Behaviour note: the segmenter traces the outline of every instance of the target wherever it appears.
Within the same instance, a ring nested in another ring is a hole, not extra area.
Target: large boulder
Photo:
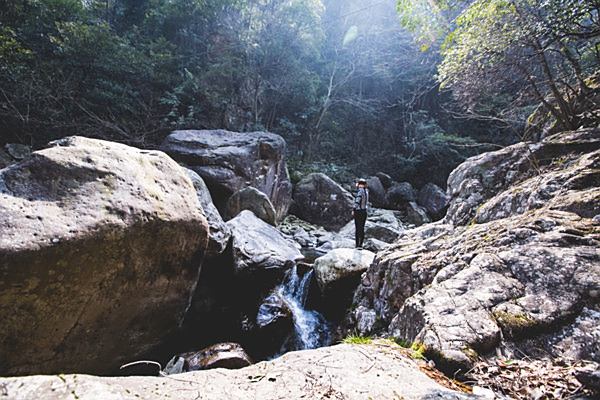
[[[251,186],[266,194],[275,208],[277,220],[281,220],[287,213],[291,200],[291,186],[285,160],[286,144],[281,136],[267,132],[233,132],[222,130],[189,130],[185,131],[175,131],[168,136],[160,148],[176,160],[185,164],[198,173],[206,182],[211,191],[215,203],[220,210],[232,194],[245,187]]]
[[[331,251],[325,255],[316,259],[314,265],[315,276],[318,284],[322,291],[326,291],[332,286],[341,281],[358,277],[368,268],[373,261],[375,254],[367,250],[363,250],[343,248],[338,248]]]
[[[284,270],[292,266],[296,261],[301,260],[303,256],[294,244],[284,238],[277,229],[258,218],[250,210],[244,210],[227,223],[232,232],[232,245],[234,266],[237,273],[250,273],[256,270]]]
[[[435,219],[441,219],[448,205],[449,197],[440,187],[432,183],[428,183],[419,190],[417,202],[419,206],[423,207],[427,212],[430,215]]]
[[[353,199],[352,195],[326,175],[322,173],[312,173],[303,178],[295,187],[293,193],[293,197],[295,205],[295,214],[299,217],[307,221],[324,227],[331,230],[338,230],[352,219]]]
[[[392,186],[394,182],[394,181],[391,176],[387,174],[382,172],[379,172],[374,175],[380,180],[380,181],[383,186],[386,190]]]
[[[541,143],[524,143],[468,160],[450,175],[449,188],[453,201],[446,223],[438,222],[405,232],[398,241],[384,250],[368,270],[356,294],[354,312],[349,315],[355,326],[367,334],[380,329],[402,340],[421,342],[427,349],[426,354],[436,359],[438,365],[450,370],[469,369],[477,357],[492,353],[502,343],[519,342],[545,334],[542,342],[555,344],[553,351],[559,357],[559,349],[570,343],[581,349],[568,355],[591,359],[599,341],[592,331],[589,315],[599,311],[600,287],[600,221],[595,219],[600,201],[600,189],[597,184],[600,161],[600,135],[587,129],[552,137]],[[525,152],[555,158],[538,160],[535,177],[523,166],[517,166]],[[474,185],[456,180],[458,175],[480,182]],[[505,177],[496,176],[502,172],[513,172]],[[375,314],[379,327],[372,324]],[[588,343],[580,347],[583,336]]]
[[[167,369],[169,374],[212,369],[216,368],[233,369],[237,369],[249,366],[253,363],[250,358],[246,353],[241,345],[231,342],[226,342],[213,345],[196,352],[192,352],[184,353],[174,357],[169,363]],[[168,367],[177,365],[178,368]]]
[[[469,399],[473,396],[446,388],[421,370],[422,362],[409,358],[400,347],[387,342],[375,343],[371,345],[358,345],[342,344],[330,347],[288,353],[279,358],[249,366],[243,369],[226,371],[221,369],[197,371],[173,377],[101,377],[85,375],[61,375],[8,378],[0,378],[0,393],[4,393],[7,399],[18,400],[44,399],[57,400],[77,397],[83,399],[162,400],[166,398],[231,399],[242,400],[267,399],[304,399],[339,398],[351,400],[371,398],[376,399],[389,399],[400,398],[408,400],[445,399],[450,400]]]
[[[227,202],[225,213],[227,219],[235,218],[242,210],[250,210],[259,218],[272,225],[276,225],[276,212],[269,198],[263,193],[252,187],[248,187],[241,189],[232,195]]]
[[[208,242],[208,227],[193,186],[185,171],[164,153],[137,149],[120,144],[79,137],[71,137],[54,142],[51,147],[33,153],[29,158],[0,171],[0,317],[2,324],[0,331],[0,374],[60,373],[67,372],[112,373],[121,365],[148,352],[180,325],[197,282],[202,258]]]
[[[416,201],[416,192],[413,186],[408,182],[399,182],[401,183],[396,183],[387,190],[386,195],[386,201],[387,207],[392,209],[399,210],[404,210],[409,202],[413,202]]]
[[[404,229],[396,212],[391,210],[373,208],[369,210],[367,220],[365,224],[365,238],[373,238],[387,243],[391,243],[398,238]],[[344,238],[354,240],[355,234],[355,225],[354,221],[349,221],[339,232],[337,239]]]
[[[432,222],[426,210],[415,202],[409,202],[406,208],[406,217],[408,222],[416,226],[420,226],[427,223]]]
[[[367,184],[369,192],[369,200],[375,208],[376,207],[385,208],[386,204],[386,191],[383,185],[378,177],[374,176],[367,179]]]
[[[206,253],[206,257],[214,257],[220,254],[225,250],[231,236],[230,230],[223,220],[219,212],[216,208],[213,202],[209,191],[203,179],[196,173],[190,169],[184,168],[192,182],[196,190],[197,196],[203,211],[207,219],[209,228],[209,238],[208,247]]]

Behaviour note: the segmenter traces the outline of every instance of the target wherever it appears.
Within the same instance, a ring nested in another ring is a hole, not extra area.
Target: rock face
[[[485,355],[501,344],[500,340],[517,343],[524,337],[531,338],[543,333],[547,341],[555,343],[578,343],[582,334],[590,343],[585,347],[593,349],[600,339],[586,330],[591,324],[582,322],[582,309],[598,312],[600,297],[600,223],[594,219],[600,203],[600,130],[582,130],[553,136],[540,143],[522,143],[469,159],[450,175],[449,188],[452,198],[445,223],[438,222],[405,232],[397,242],[380,253],[366,274],[355,296],[355,308],[349,317],[364,333],[381,329],[396,337],[425,344],[428,355],[436,359],[439,365],[452,370],[469,368],[478,355]],[[592,357],[593,351],[578,351],[580,357]],[[379,328],[373,325],[373,313],[382,324]],[[536,164],[535,173],[529,169]]]
[[[213,202],[209,191],[204,181],[198,174],[191,170],[186,168],[186,171],[196,190],[197,196],[203,211],[207,219],[209,228],[209,238],[208,247],[206,253],[206,257],[213,257],[222,253],[225,249],[231,236],[230,230],[221,217]]]
[[[250,211],[244,210],[233,219],[227,222],[232,232],[232,246],[235,269],[237,273],[251,273],[257,270],[267,271],[272,270],[282,270],[288,268],[303,257],[299,250],[290,242],[285,239],[277,229],[258,218]]]
[[[231,196],[227,202],[225,215],[227,219],[235,218],[242,210],[250,210],[260,219],[272,225],[277,225],[276,212],[269,198],[263,193],[252,187],[247,187],[238,191]]]
[[[578,131],[561,133],[550,137],[539,143],[521,143],[493,152],[485,153],[467,160],[451,173],[448,180],[449,193],[451,197],[446,222],[461,225],[467,224],[475,218],[477,222],[483,222],[532,209],[540,208],[553,199],[577,213],[577,208],[586,209],[593,214],[598,209],[590,206],[594,199],[593,193],[581,189],[585,188],[594,191],[594,179],[598,179],[594,171],[594,155],[580,158],[576,155],[583,153],[590,153],[600,148],[599,129],[584,129]],[[571,198],[572,194],[577,192],[580,198]],[[547,169],[546,173],[537,172],[540,168]],[[548,168],[551,163],[555,164],[552,168]]]
[[[366,271],[369,266],[373,261],[375,254],[367,250],[362,250],[342,248],[338,248],[331,251],[325,255],[316,259],[314,265],[314,269],[316,278],[321,290],[325,291],[336,283],[349,278],[360,276],[362,272]]]
[[[217,205],[224,204],[232,194],[245,187],[251,186],[266,194],[275,208],[277,221],[281,220],[287,213],[291,200],[291,186],[285,160],[286,143],[283,138],[276,134],[265,132],[249,132],[241,133],[222,130],[190,130],[186,131],[175,131],[168,136],[160,148],[176,160],[185,164],[200,175],[206,182]]]
[[[2,324],[0,331],[0,374],[77,372],[108,373],[150,350],[179,325],[188,306],[199,275],[201,260],[208,241],[208,227],[191,182],[183,169],[162,152],[146,151],[114,143],[78,137],[69,137],[53,143],[50,148],[33,153],[29,158],[0,171],[0,317]]]
[[[424,208],[430,216],[431,215],[435,220],[442,218],[447,206],[449,202],[449,197],[440,187],[432,183],[427,183],[418,191],[418,204]]]
[[[0,386],[8,398],[16,400],[27,399],[39,399],[56,400],[75,396],[81,399],[140,399],[155,400],[167,398],[196,397],[204,399],[261,399],[340,398],[352,400],[371,398],[376,399],[391,399],[400,397],[404,399],[465,399],[471,396],[445,388],[419,370],[419,364],[395,349],[390,349],[390,344],[357,346],[344,344],[331,347],[288,353],[279,358],[247,367],[241,370],[213,370],[192,372],[172,377],[98,377],[85,375],[37,376],[17,378],[0,378]]]
[[[331,230],[338,230],[352,219],[353,199],[352,195],[326,175],[321,173],[314,173],[308,175],[299,182],[294,188],[293,197],[295,204],[295,212],[297,216],[309,222],[317,224]]]

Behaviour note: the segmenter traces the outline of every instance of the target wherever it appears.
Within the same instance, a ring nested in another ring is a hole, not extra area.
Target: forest
[[[288,143],[292,173],[320,170],[338,178],[385,171],[397,179],[420,185],[430,180],[443,186],[449,172],[468,156],[519,141],[525,136],[539,138],[548,127],[548,118],[568,129],[576,128],[581,117],[569,104],[588,89],[600,59],[600,2],[572,0],[389,1],[331,0],[1,0],[0,9],[0,143],[18,142],[38,148],[54,139],[74,134],[117,141],[141,147],[153,148],[173,129],[223,129],[238,131],[268,130],[282,135]]]

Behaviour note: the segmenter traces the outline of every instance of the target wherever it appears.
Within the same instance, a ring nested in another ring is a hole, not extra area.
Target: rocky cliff
[[[467,369],[481,356],[495,352],[510,352],[512,347],[531,355],[542,349],[552,355],[600,361],[600,217],[600,129],[582,129],[555,135],[537,143],[522,143],[471,158],[458,167],[448,178],[448,193],[451,198],[448,212],[443,221],[404,232],[396,243],[378,255],[364,276],[355,296],[354,306],[349,315],[350,325],[364,334],[381,333],[405,341],[423,343],[427,354],[448,370]]]

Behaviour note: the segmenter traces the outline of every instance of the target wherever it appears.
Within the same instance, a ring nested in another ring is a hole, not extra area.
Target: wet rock
[[[275,272],[288,268],[303,257],[299,250],[290,242],[284,238],[277,229],[258,218],[250,210],[244,210],[227,223],[232,232],[232,246],[234,267],[237,273],[251,273],[258,270]]]
[[[259,328],[267,328],[271,326],[283,324],[291,328],[292,320],[291,321],[292,315],[288,306],[285,302],[282,296],[278,293],[274,292],[267,297],[259,307],[256,323]]]
[[[416,194],[415,190],[411,184],[407,182],[396,183],[386,191],[386,203],[389,208],[396,210],[404,210],[410,201],[411,202],[416,201]]]
[[[425,209],[414,202],[409,202],[406,208],[407,221],[412,224],[416,226],[420,226],[427,223],[432,222],[428,215]]]
[[[316,278],[321,290],[326,291],[334,284],[346,279],[359,277],[367,269],[374,259],[375,254],[366,250],[349,249],[345,248],[339,248],[331,251],[324,256],[315,260],[314,269]]]
[[[432,216],[436,220],[441,219],[444,215],[450,199],[448,195],[438,186],[432,183],[428,183],[419,190],[417,203],[426,210],[428,214]]]
[[[70,137],[52,143],[50,148],[35,152],[25,160],[0,171],[0,317],[2,324],[0,331],[0,374],[59,373],[65,372],[112,373],[121,365],[148,352],[180,325],[197,282],[202,258],[208,242],[209,229],[191,181],[181,167],[162,152],[142,150],[116,143],[79,137]]]
[[[208,347],[196,352],[191,352],[182,354],[175,357],[184,359],[182,371],[184,372],[213,369],[215,368],[236,369],[242,368],[252,364],[251,360],[242,347],[236,343],[220,343]]]
[[[293,197],[295,204],[295,212],[297,216],[311,223],[317,224],[331,230],[338,230],[345,224],[352,219],[353,199],[352,195],[326,175],[321,173],[314,173],[308,175],[299,182],[294,188]]]
[[[250,210],[260,219],[272,225],[276,225],[276,212],[269,198],[263,193],[252,187],[246,187],[236,192],[228,199],[225,214],[227,219],[235,218],[242,210]]]
[[[386,204],[386,192],[384,187],[379,178],[375,176],[376,177],[371,177],[367,179],[367,184],[369,192],[369,199],[373,206],[376,207],[385,208]]]
[[[226,225],[218,211],[214,205],[209,190],[201,177],[192,170],[185,168],[186,173],[191,180],[196,190],[197,196],[204,214],[207,218],[209,229],[209,241],[206,253],[206,257],[214,257],[222,253],[225,249],[229,241],[231,234],[229,227]]]
[[[187,165],[204,179],[218,208],[225,205],[227,200],[232,194],[245,187],[251,186],[266,194],[275,208],[276,218],[279,222],[286,215],[291,202],[291,186],[285,160],[286,143],[281,136],[267,132],[233,132],[222,130],[190,130],[186,131],[175,131],[169,135],[160,148],[178,161]]]

